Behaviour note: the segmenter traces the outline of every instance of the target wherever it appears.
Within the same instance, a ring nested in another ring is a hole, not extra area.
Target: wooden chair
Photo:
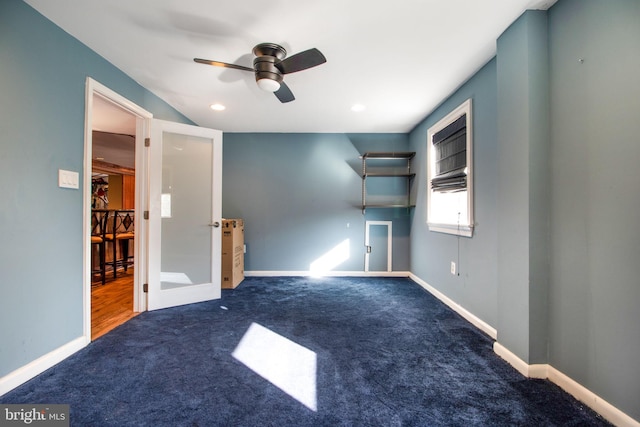
[[[105,226],[105,222],[107,218],[107,210],[92,210],[91,217],[91,241],[92,247],[96,246],[98,250],[98,264],[97,268],[93,265],[94,263],[93,250],[91,255],[92,265],[92,276],[99,273],[102,285],[105,285],[106,275],[106,244],[104,236]]]
[[[133,254],[129,255],[129,242],[135,237],[134,232],[134,210],[115,210],[108,213],[107,223],[105,237],[105,242],[110,242],[112,245],[112,254],[113,258],[110,262],[113,268],[113,277],[116,278],[118,265],[122,266],[126,273],[128,265],[132,263]],[[118,245],[120,248],[121,258],[118,260]]]

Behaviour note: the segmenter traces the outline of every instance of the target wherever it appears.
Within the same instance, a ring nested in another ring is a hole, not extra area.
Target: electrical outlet
[[[457,275],[456,264],[453,260],[451,263],[450,270],[452,275]]]

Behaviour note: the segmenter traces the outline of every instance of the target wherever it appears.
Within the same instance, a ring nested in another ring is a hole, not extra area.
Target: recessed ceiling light
[[[213,104],[209,106],[211,107],[210,108],[215,111],[222,111],[226,109],[226,107],[224,105],[220,104]]]
[[[351,108],[352,111],[355,112],[360,112],[364,111],[366,107],[364,105],[360,104],[354,104]]]

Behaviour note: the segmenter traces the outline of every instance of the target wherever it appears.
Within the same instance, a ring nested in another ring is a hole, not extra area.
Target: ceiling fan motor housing
[[[271,56],[260,56],[255,58],[253,62],[255,71],[255,75],[256,81],[263,79],[273,80],[279,83],[283,82],[283,76],[281,72],[275,65],[276,61],[279,61],[279,59],[275,57]]]
[[[256,81],[266,79],[275,81],[279,84],[281,84],[283,80],[282,72],[275,66],[275,64],[285,58],[287,51],[281,46],[274,43],[262,43],[257,45],[253,48],[253,52],[256,57],[253,61]]]

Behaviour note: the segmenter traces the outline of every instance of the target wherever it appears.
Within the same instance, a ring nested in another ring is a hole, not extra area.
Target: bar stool
[[[102,285],[105,285],[106,275],[106,244],[104,236],[106,215],[107,211],[105,210],[92,210],[91,217],[91,243],[93,248],[94,244],[98,250],[98,268],[93,267],[93,250],[91,255],[92,265],[92,276],[98,272],[100,275]]]
[[[134,229],[134,210],[115,210],[109,212],[108,216],[105,237],[105,241],[112,243],[112,252],[113,258],[111,261],[113,268],[113,277],[117,278],[117,270],[118,264],[122,265],[126,273],[130,261],[128,260],[134,256],[129,254],[129,241],[135,238]],[[118,261],[117,252],[118,246],[120,246],[120,251],[122,258]]]

